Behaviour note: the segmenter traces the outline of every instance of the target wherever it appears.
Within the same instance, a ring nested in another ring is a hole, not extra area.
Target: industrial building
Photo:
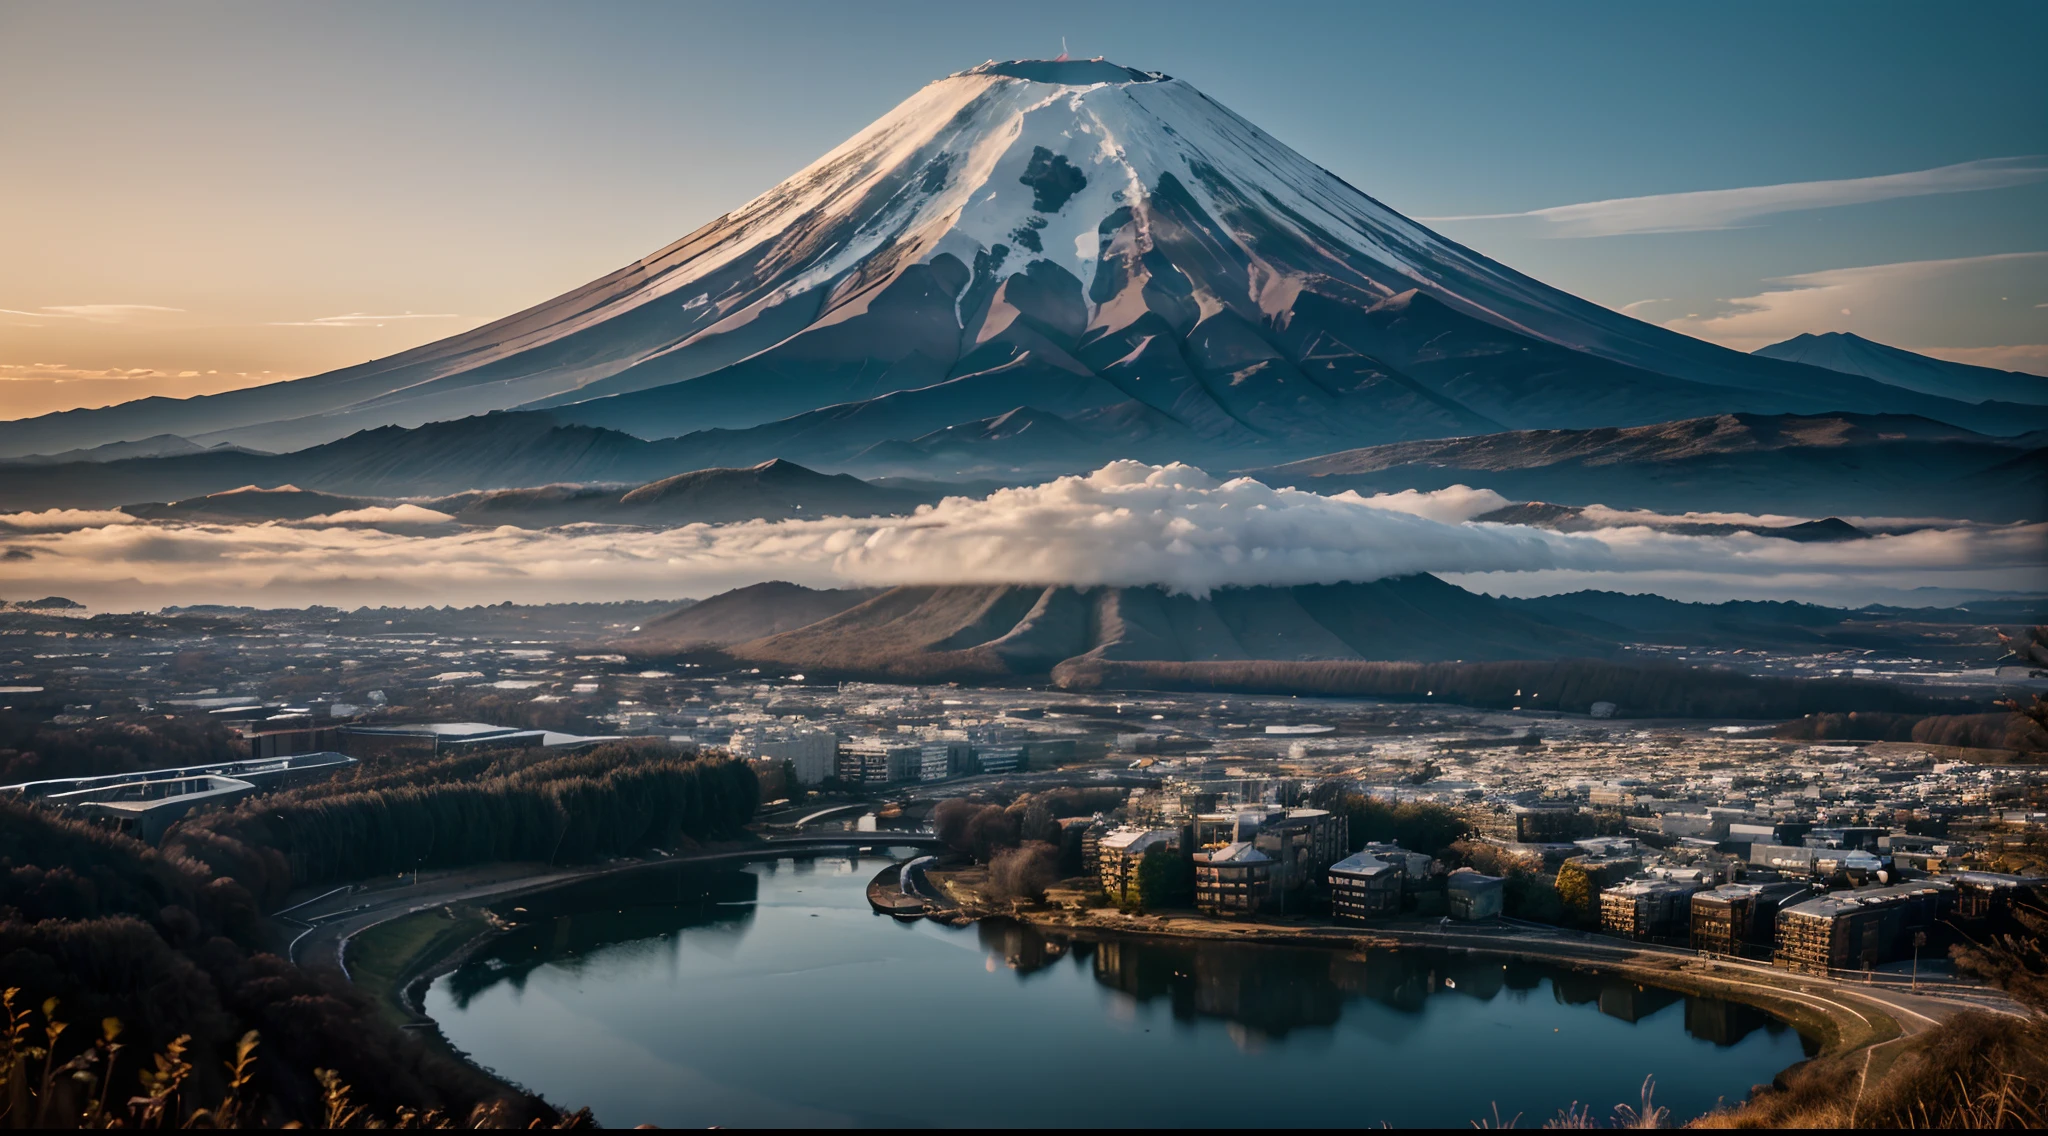
[[[343,751],[360,759],[415,759],[486,749],[516,748],[579,749],[622,739],[617,736],[581,736],[553,731],[524,729],[477,722],[348,725],[341,728]]]
[[[1330,866],[1327,882],[1333,917],[1341,921],[1359,922],[1399,914],[1406,875],[1404,857],[1382,857],[1369,851],[1360,851]]]
[[[320,780],[357,763],[353,758],[330,752],[112,775],[31,782],[0,789],[75,812],[82,817],[149,843],[157,843],[172,824],[202,806],[226,805],[255,794]]]

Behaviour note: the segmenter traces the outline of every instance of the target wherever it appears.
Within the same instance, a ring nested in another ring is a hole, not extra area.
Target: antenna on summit
[[[1062,40],[1062,49],[1060,55],[1053,61],[1058,62],[1065,62],[1069,60],[1069,51],[1066,39],[1063,35]]]

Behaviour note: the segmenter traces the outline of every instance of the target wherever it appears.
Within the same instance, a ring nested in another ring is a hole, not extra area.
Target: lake
[[[1498,1114],[1533,1128],[1577,1100],[1608,1121],[1615,1103],[1636,1102],[1646,1074],[1676,1123],[1742,1096],[1812,1049],[1797,1032],[1749,1006],[1496,957],[1425,950],[1365,952],[1116,938],[1093,942],[1054,938],[1006,921],[956,928],[873,915],[863,886],[890,858],[867,854],[641,871],[505,903],[498,910],[522,925],[431,986],[425,1005],[452,1043],[501,1075],[566,1106],[588,1105],[606,1126],[1334,1126],[1461,1126]]]

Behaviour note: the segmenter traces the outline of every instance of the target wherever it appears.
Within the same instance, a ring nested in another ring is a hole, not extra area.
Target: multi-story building
[[[1010,773],[1026,768],[1025,757],[1025,748],[1022,744],[1006,743],[976,745],[973,750],[974,759],[978,763],[980,773]]]
[[[2030,892],[2048,883],[2048,878],[1989,872],[1966,871],[1952,875],[1956,890],[1956,915],[1960,918],[1976,920],[1998,917],[2008,912]]]
[[[789,761],[800,785],[816,786],[835,773],[838,739],[831,731],[808,728],[764,728],[756,727],[733,732],[728,749],[735,756],[758,760]]]
[[[1360,851],[1331,865],[1326,879],[1333,916],[1339,920],[1355,922],[1399,914],[1406,875],[1404,857],[1382,857],[1368,851]]]
[[[1513,806],[1510,811],[1514,827],[1514,840],[1518,843],[1564,843],[1593,835],[1596,819],[1591,813],[1581,812],[1575,805],[1559,805]]]
[[[1320,882],[1328,867],[1348,852],[1348,816],[1319,809],[1295,808],[1276,814],[1270,814],[1260,823],[1258,832],[1251,838],[1255,847],[1275,861],[1274,882],[1276,887],[1290,891],[1312,882]]]
[[[1429,855],[1407,850],[1392,842],[1367,842],[1361,850],[1398,865],[1403,869],[1402,885],[1403,891],[1412,891],[1424,885],[1430,878],[1434,861]]]
[[[1762,890],[1759,885],[1733,883],[1693,893],[1690,902],[1690,945],[1695,951],[1738,956],[1751,938],[1758,898]]]
[[[1696,882],[1654,878],[1633,879],[1600,892],[1600,917],[1602,929],[1611,934],[1638,940],[1685,938],[1689,930],[1692,896],[1701,889]]]
[[[1137,868],[1147,852],[1156,847],[1164,847],[1176,854],[1180,851],[1181,832],[1177,829],[1120,828],[1101,836],[1099,843],[1099,874],[1103,890],[1117,899],[1136,898],[1135,891],[1138,880]]]
[[[968,772],[973,758],[972,747],[964,741],[952,740],[925,741],[920,747],[921,759],[918,780],[925,782],[940,781]]]
[[[1210,914],[1231,915],[1251,914],[1263,909],[1270,903],[1274,860],[1248,842],[1239,842],[1196,852],[1194,856],[1194,899],[1197,909]]]
[[[1903,956],[1914,932],[1928,930],[1954,905],[1954,887],[1942,880],[1922,880],[1906,884],[1831,893],[1785,907],[1778,913],[1773,964],[1789,970],[1818,974],[1845,969],[1866,969]]]
[[[923,752],[919,745],[890,743],[875,739],[841,743],[837,748],[836,769],[839,780],[855,784],[881,784],[917,781],[922,770]]]
[[[1458,868],[1446,878],[1445,904],[1448,914],[1453,918],[1464,920],[1479,920],[1501,915],[1504,905],[1504,878],[1481,874],[1471,868]]]

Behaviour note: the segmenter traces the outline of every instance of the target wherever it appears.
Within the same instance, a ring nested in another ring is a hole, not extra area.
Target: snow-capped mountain
[[[1997,432],[2030,428],[1994,412],[1824,369],[1740,354],[1637,321],[1518,274],[1397,214],[1180,80],[1096,60],[990,62],[934,82],[801,172],[665,249],[574,291],[484,327],[362,366],[254,390],[0,423],[0,455],[100,444],[143,431],[278,450],[319,443],[371,426],[419,424],[520,406],[652,438],[706,430],[803,432],[781,421],[827,409],[840,450],[923,436],[1021,407],[1060,416],[1085,413],[1148,417],[1206,450],[1300,455],[1361,444],[1512,429],[1629,425],[1726,412],[1909,412]]]

